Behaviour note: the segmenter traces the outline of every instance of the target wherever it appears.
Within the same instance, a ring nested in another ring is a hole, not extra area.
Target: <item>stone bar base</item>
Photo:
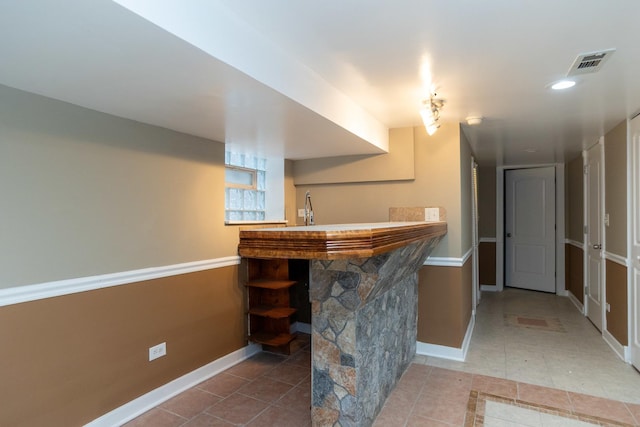
[[[415,353],[417,325],[417,273],[428,255],[447,232],[447,223],[435,220],[431,221],[325,225],[321,226],[273,228],[240,231],[239,254],[244,257],[261,258],[291,258],[311,260],[310,297],[312,305],[312,386],[313,390],[312,419],[314,426],[370,426]],[[421,213],[424,217],[433,213],[422,208]],[[442,211],[438,209],[438,219],[442,219]],[[407,216],[406,212],[397,214]]]
[[[442,236],[416,242],[395,250],[368,258],[325,260],[311,260],[310,298],[312,302],[312,382],[313,386],[312,407],[313,426],[370,426],[400,377],[415,355],[417,327],[417,272]]]

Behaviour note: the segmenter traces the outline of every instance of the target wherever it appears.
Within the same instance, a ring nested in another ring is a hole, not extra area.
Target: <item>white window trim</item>
[[[225,170],[235,170],[239,171],[246,172],[252,175],[252,185],[247,185],[226,181],[226,175],[225,178],[225,188],[236,188],[253,190],[257,190],[257,174],[258,170],[256,169],[249,168],[232,165],[225,165]]]

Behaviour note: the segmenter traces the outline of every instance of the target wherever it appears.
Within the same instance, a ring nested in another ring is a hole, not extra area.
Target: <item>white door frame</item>
[[[472,295],[473,301],[472,314],[475,315],[477,305],[478,305],[481,297],[479,281],[479,257],[478,253],[479,249],[478,226],[478,208],[477,191],[478,187],[477,176],[477,168],[478,166],[473,157],[471,159],[471,197],[472,219],[472,282],[473,290]]]
[[[587,177],[584,172],[588,163],[587,154],[587,150],[582,150],[583,170],[582,176],[583,194],[582,236],[583,264],[583,281],[582,285],[583,299],[582,311],[581,312],[586,318],[587,314],[587,297],[586,293],[588,277],[588,262],[587,253],[588,249],[587,234],[586,230],[587,226],[586,222],[588,213],[588,206],[587,202],[588,198],[588,186]]]
[[[501,166],[496,168],[496,287],[483,286],[482,290],[489,290],[502,291],[504,288],[504,256],[505,252],[504,229],[504,172],[508,169],[520,169],[546,167],[551,166],[555,167],[556,177],[556,249],[556,295],[567,296],[567,291],[565,285],[565,252],[564,248],[565,240],[565,230],[564,171],[564,164],[539,164],[535,165],[525,165]]]
[[[635,209],[640,209],[640,197],[634,187],[634,174],[640,174],[640,164],[635,164],[634,159],[635,151],[633,145],[632,121],[639,120],[639,113],[627,120],[627,234],[629,237],[627,240],[627,285],[628,305],[627,309],[628,317],[628,344],[624,349],[624,358],[626,362],[633,363],[633,347],[635,338],[640,332],[635,330],[639,326],[634,322],[635,318],[634,310],[640,309],[633,303],[638,298],[634,284],[634,263],[640,262],[640,259],[634,260],[633,242],[634,222]]]

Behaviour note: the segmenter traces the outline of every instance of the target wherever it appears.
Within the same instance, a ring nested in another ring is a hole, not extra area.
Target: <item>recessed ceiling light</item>
[[[528,153],[535,153],[539,150],[535,148],[525,148],[524,151]]]
[[[575,86],[576,82],[572,80],[562,80],[555,83],[551,86],[552,89],[557,90],[561,90],[570,88],[574,86]]]

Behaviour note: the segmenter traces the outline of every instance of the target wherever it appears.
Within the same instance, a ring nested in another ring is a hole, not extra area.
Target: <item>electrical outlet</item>
[[[303,218],[305,215],[305,210],[303,209],[298,209],[298,217]]]
[[[166,355],[166,342],[157,345],[149,348],[149,361],[151,361]]]
[[[607,302],[606,307],[607,312],[611,312],[611,307],[609,303],[608,304]]]

